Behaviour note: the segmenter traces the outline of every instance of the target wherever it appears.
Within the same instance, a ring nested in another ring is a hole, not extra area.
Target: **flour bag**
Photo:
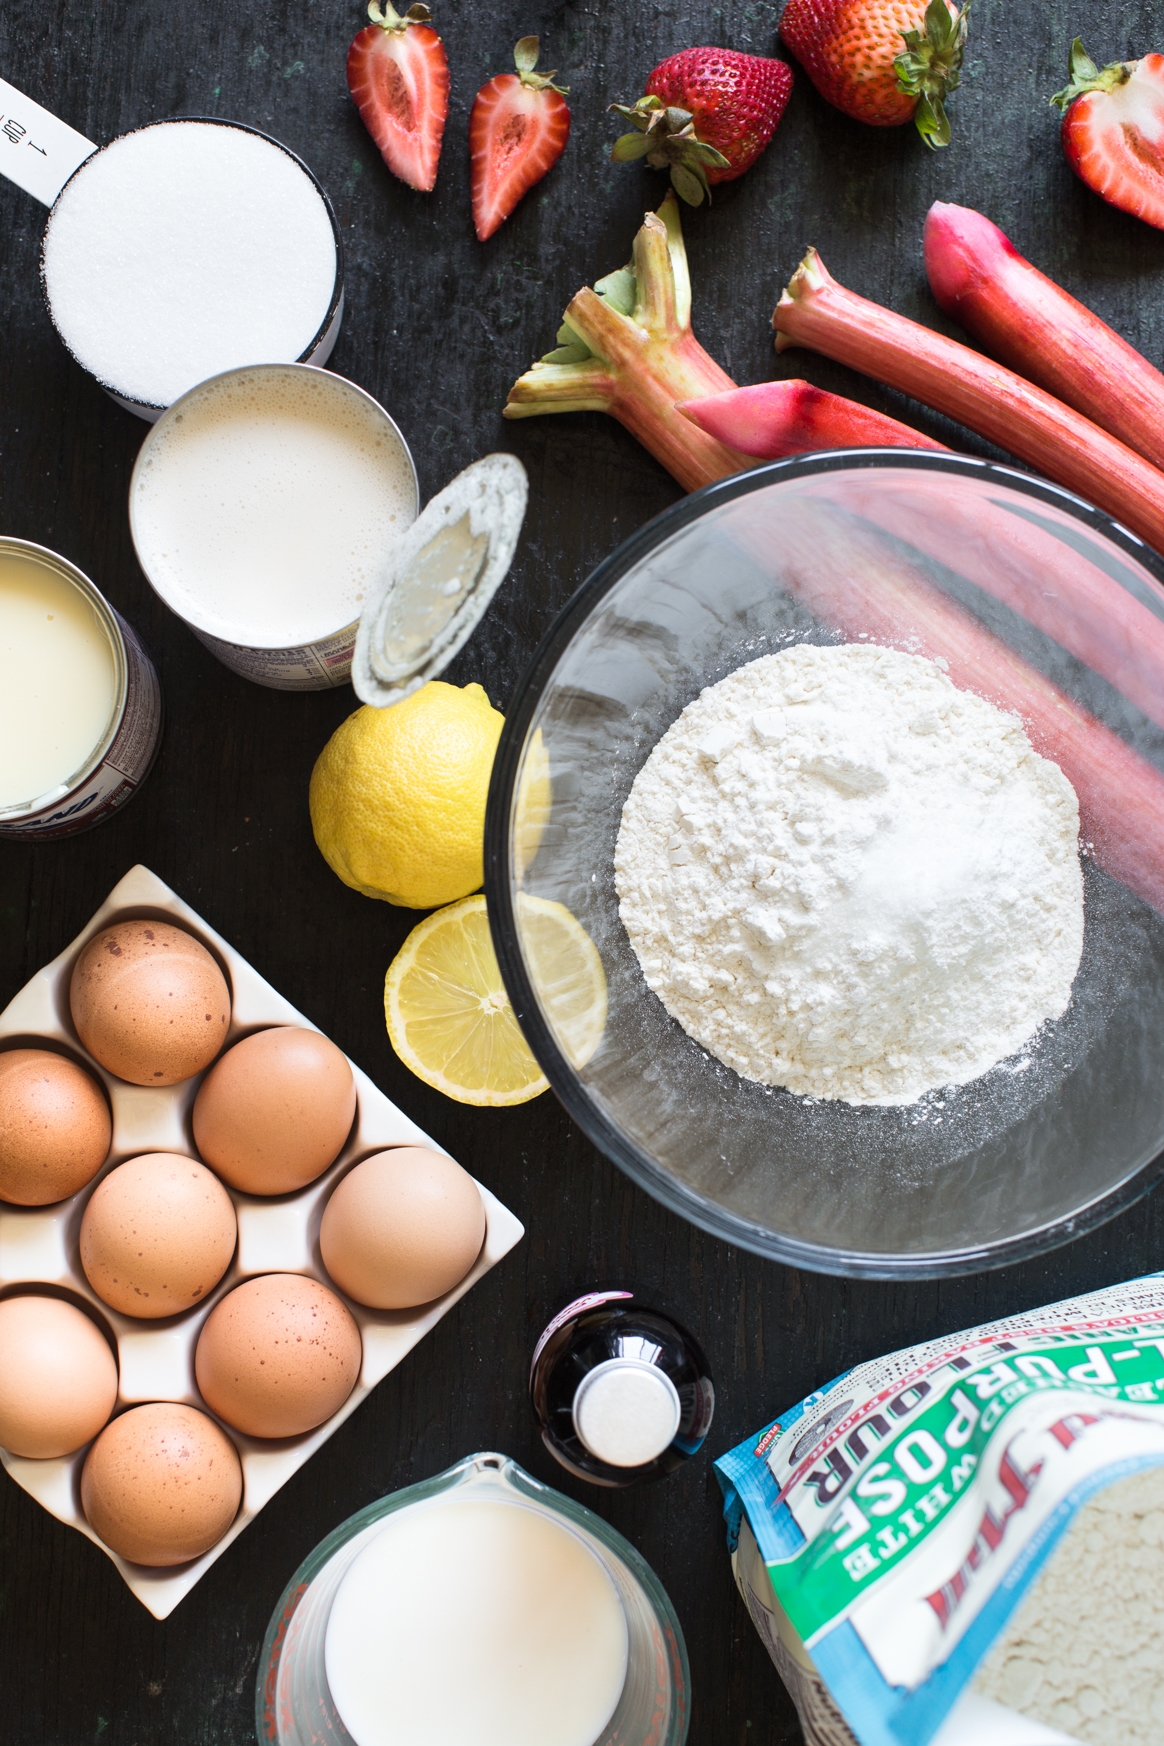
[[[736,1578],[749,1612],[797,1706],[810,1746],[1050,1746],[1056,1742],[1157,1746],[1164,1740],[1164,1274],[1158,1274],[886,1356],[842,1375],[717,1462]]]

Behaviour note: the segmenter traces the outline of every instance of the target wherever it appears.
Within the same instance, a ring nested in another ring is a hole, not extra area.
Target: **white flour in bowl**
[[[906,1104],[937,1087],[969,1081],[1023,1047],[1043,1023],[1065,1011],[1083,947],[1083,906],[1076,793],[1057,766],[1034,751],[1018,718],[953,685],[932,660],[873,645],[801,646],[747,664],[701,694],[660,739],[636,778],[623,811],[615,858],[620,914],[648,984],[690,1036],[743,1076],[803,1094],[861,1104]]]

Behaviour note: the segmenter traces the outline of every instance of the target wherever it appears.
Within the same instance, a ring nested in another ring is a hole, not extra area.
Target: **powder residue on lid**
[[[326,638],[357,620],[365,597],[379,581],[398,535],[416,518],[416,478],[407,448],[382,409],[352,384],[327,372],[300,367],[265,366],[224,376],[203,384],[159,422],[143,446],[130,490],[130,515],[135,546],[148,578],[167,604],[200,629],[233,644],[259,648],[291,647]]]
[[[81,365],[118,394],[149,406],[164,407],[210,375],[258,360],[295,361],[309,349],[327,318],[336,284],[337,254],[330,213],[316,184],[292,155],[261,135],[230,124],[185,120],[155,124],[120,136],[85,162],[66,185],[53,208],[45,234],[42,267],[52,318],[65,343]]]

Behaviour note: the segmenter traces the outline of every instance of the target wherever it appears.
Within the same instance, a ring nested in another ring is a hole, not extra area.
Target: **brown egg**
[[[154,1319],[182,1312],[202,1300],[227,1270],[234,1252],[237,1230],[234,1206],[224,1187],[202,1163],[174,1153],[150,1153],[127,1161],[106,1175],[88,1200],[80,1230],[80,1259],[88,1281],[102,1301],[129,1316]]]
[[[361,1333],[347,1308],[335,1294],[311,1278],[293,1274],[269,1274],[246,1281],[223,1298],[209,1314],[196,1347],[195,1368],[198,1387],[210,1408],[234,1428],[256,1437],[285,1437],[300,1434],[323,1422],[344,1403],[358,1379],[362,1353]]]
[[[165,1086],[177,1083],[204,1069],[216,1057],[227,1035],[231,1006],[229,987],[216,961],[201,943],[180,927],[149,920],[135,920],[104,928],[87,943],[74,966],[70,986],[70,1005],[74,1024],[85,1048],[104,1068],[135,1085]]]
[[[376,1308],[399,1309],[426,1303],[450,1290],[469,1272],[483,1245],[486,1223],[483,1202],[474,1180],[452,1159],[423,1147],[399,1147],[376,1154],[355,1167],[338,1184],[325,1207],[320,1232],[321,1253],[328,1272],[341,1290],[360,1303]]]
[[[108,1153],[112,1131],[110,1111],[102,1090],[92,1075],[70,1060],[49,1050],[26,1048],[0,1053],[0,1201],[27,1206],[51,1204],[76,1192],[93,1178]]]
[[[193,1109],[194,1138],[201,1156],[234,1188],[255,1195],[274,1195],[298,1190],[319,1176],[335,1159],[346,1141],[356,1110],[356,1089],[351,1067],[340,1049],[320,1034],[300,1027],[279,1027],[258,1032],[233,1045],[219,1060],[200,1087]]]
[[[52,1296],[24,1295],[0,1301],[0,1446],[19,1456],[42,1459],[68,1455],[93,1438],[109,1418],[115,1403],[118,1384],[117,1364],[107,1340],[91,1318],[72,1304]]]
[[[238,1452],[223,1430],[201,1410],[164,1401],[127,1410],[108,1425],[87,1455],[81,1477],[81,1501],[86,1519],[105,1544],[126,1559],[146,1566],[163,1567],[184,1563],[206,1552],[222,1538],[237,1514],[244,1486]]]

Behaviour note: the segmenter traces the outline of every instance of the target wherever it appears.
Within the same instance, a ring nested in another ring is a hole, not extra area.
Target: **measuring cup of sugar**
[[[682,1746],[687,1736],[689,1673],[679,1622],[658,1580],[630,1544],[593,1513],[540,1483],[503,1455],[488,1453],[469,1457],[430,1481],[393,1493],[351,1518],[326,1539],[294,1574],[271,1619],[261,1657],[256,1697],[257,1737],[278,1746],[308,1746],[324,1737],[371,1746],[531,1746]]]
[[[378,587],[383,567],[418,513],[418,485],[412,458],[400,430],[379,403],[347,379],[308,365],[272,363],[227,371],[195,387],[166,411],[146,437],[131,477],[128,516],[137,556],[152,587],[224,664],[246,677],[279,690],[321,689],[347,682],[361,609]]]
[[[74,359],[124,407],[151,421],[194,384],[227,369],[257,361],[326,362],[338,335],[343,303],[342,256],[336,219],[323,189],[303,162],[279,142],[245,124],[205,118],[176,118],[133,129],[100,148],[0,79],[0,171],[51,208],[42,246],[42,280],[52,322]]]

